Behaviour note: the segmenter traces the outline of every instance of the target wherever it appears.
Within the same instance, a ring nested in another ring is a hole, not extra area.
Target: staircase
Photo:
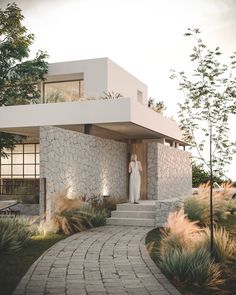
[[[154,227],[155,225],[155,220],[156,210],[155,201],[147,200],[143,200],[138,204],[134,204],[128,203],[118,204],[117,207],[116,211],[112,211],[111,213],[111,217],[107,219],[107,224],[110,225],[117,225],[138,226],[147,226]]]

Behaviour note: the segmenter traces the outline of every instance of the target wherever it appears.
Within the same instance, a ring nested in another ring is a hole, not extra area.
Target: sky
[[[165,115],[177,118],[178,107],[177,103],[182,101],[183,97],[182,93],[178,91],[178,85],[173,81],[169,79],[171,69],[188,71],[191,67],[189,60],[189,55],[193,46],[192,40],[183,36],[188,28],[200,28],[202,32],[202,38],[209,47],[213,49],[218,45],[226,58],[236,49],[236,0],[96,0],[15,0],[25,16],[24,23],[30,32],[34,33],[36,38],[31,50],[33,56],[38,49],[46,50],[50,56],[48,62],[54,62],[102,57],[108,57],[117,63],[145,83],[148,87],[149,96],[163,101],[167,107]],[[236,181],[236,154],[229,170],[228,176]],[[236,141],[235,122],[235,117],[230,124],[231,129],[230,138]],[[0,0],[0,6],[4,8],[9,1]]]

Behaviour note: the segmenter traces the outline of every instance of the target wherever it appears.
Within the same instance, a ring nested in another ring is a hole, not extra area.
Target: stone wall
[[[51,214],[54,205],[53,200],[58,193],[68,188],[71,195],[89,196],[96,195],[111,195],[117,197],[122,197],[127,196],[127,144],[97,137],[55,127],[45,126],[47,127],[40,127],[40,176],[46,178],[46,209],[47,217],[51,218]],[[43,199],[41,196],[41,213],[44,211]]]
[[[173,212],[178,210],[183,207],[183,203],[180,199],[176,198],[175,199],[159,200],[156,201],[156,209],[155,226],[158,227],[163,227],[167,221],[168,216],[170,212]]]
[[[147,168],[148,170],[148,198],[162,200],[179,198],[183,198],[187,196],[191,193],[192,185],[192,175],[191,158],[191,154],[185,151],[158,143],[148,143]]]

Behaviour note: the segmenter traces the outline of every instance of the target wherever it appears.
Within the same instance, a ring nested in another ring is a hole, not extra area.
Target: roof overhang
[[[174,120],[167,118],[130,98],[121,98],[119,99],[89,100],[74,102],[24,105],[14,106],[0,107],[0,131],[29,136],[39,136],[39,126],[55,126],[76,131],[83,132],[85,124],[92,124],[93,135],[111,138],[120,140],[137,139],[157,139],[164,138],[175,141],[183,145],[187,145],[182,139],[182,134],[177,124]]]

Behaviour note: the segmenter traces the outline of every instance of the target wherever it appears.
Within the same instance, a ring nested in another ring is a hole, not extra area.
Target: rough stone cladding
[[[53,209],[53,200],[56,194],[68,187],[71,194],[83,196],[104,195],[108,194],[117,197],[123,197],[127,195],[127,144],[97,137],[55,127],[47,126],[45,127],[40,127],[40,176],[46,178],[46,185],[47,189],[46,198],[46,204],[47,216]],[[41,210],[43,210],[43,202],[41,202]]]
[[[148,143],[148,157],[147,155],[148,163],[148,198],[151,199],[165,200],[168,199],[183,198],[187,196],[191,193],[192,185],[192,176],[191,155],[190,153],[182,150],[164,145],[160,143]]]
[[[156,202],[156,209],[155,226],[158,227],[163,227],[167,221],[168,216],[170,212],[173,212],[178,210],[183,207],[183,201],[182,203],[181,199],[175,198],[174,199],[158,200]]]

